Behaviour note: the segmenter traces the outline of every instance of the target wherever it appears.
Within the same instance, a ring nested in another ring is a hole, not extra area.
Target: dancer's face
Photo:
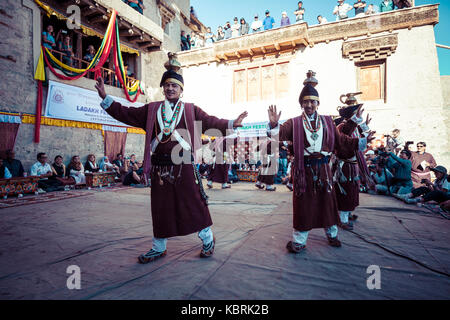
[[[182,91],[181,87],[178,84],[170,82],[169,83],[165,83],[163,87],[165,96],[169,101],[176,101],[180,98]]]
[[[305,113],[309,116],[313,115],[316,112],[319,105],[319,102],[315,100],[304,100],[301,105],[304,110]]]

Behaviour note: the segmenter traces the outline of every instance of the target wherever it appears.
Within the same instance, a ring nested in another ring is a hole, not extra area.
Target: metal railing
[[[85,69],[89,66],[90,62],[76,57],[74,56],[70,56],[63,52],[52,49],[48,50],[60,61],[74,68]],[[101,67],[101,74],[104,80],[106,85],[114,86],[119,88],[123,88],[119,81],[116,75],[115,76],[115,71],[107,68]],[[85,78],[94,79],[94,72],[86,72]],[[136,79],[131,77],[127,77],[129,83],[135,83]]]

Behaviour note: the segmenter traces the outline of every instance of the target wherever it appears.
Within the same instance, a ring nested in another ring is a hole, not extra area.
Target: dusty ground
[[[328,247],[323,230],[315,230],[311,233],[306,251],[299,255],[288,254],[285,247],[292,234],[291,193],[282,185],[274,193],[256,190],[252,184],[240,183],[227,190],[209,189],[211,214],[214,222],[213,229],[217,238],[216,253],[210,260],[199,259],[200,241],[195,234],[168,240],[168,256],[151,264],[139,265],[136,257],[150,249],[152,232],[149,189],[136,189],[113,192],[90,192],[87,196],[71,199],[4,209],[0,210],[0,299],[448,299],[450,295],[449,221],[437,215],[386,197],[362,195],[355,230],[356,234],[340,230],[339,236],[343,243],[343,248]],[[79,265],[81,272],[81,290],[69,290],[65,284],[69,275],[65,272],[70,265]],[[367,286],[367,269],[371,264],[381,267],[381,290],[369,290]]]

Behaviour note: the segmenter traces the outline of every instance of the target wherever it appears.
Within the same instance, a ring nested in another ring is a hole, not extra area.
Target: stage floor
[[[92,192],[87,196],[8,208],[0,210],[0,299],[267,299],[450,299],[450,277],[437,272],[450,273],[450,221],[429,211],[405,204],[393,198],[363,194],[354,233],[340,230],[339,236],[344,245],[340,248],[329,247],[323,230],[311,231],[306,251],[298,255],[289,254],[285,248],[292,235],[292,194],[283,186],[277,186],[277,192],[258,191],[252,183],[239,183],[227,190],[219,190],[219,184],[207,192],[210,196],[210,209],[214,223],[213,230],[217,239],[216,252],[211,259],[199,259],[201,243],[196,235],[169,239],[167,257],[147,265],[137,264],[137,257],[150,249],[152,236],[149,189],[128,189],[116,191]],[[66,285],[69,276],[66,272],[70,265],[80,266],[81,274],[81,290],[69,290]],[[367,268],[374,264],[381,268],[381,289],[369,290]],[[436,271],[421,266],[418,261]]]

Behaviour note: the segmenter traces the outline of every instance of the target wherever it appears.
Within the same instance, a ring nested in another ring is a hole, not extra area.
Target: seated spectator
[[[412,7],[412,4],[410,0],[393,0],[395,7],[397,7],[399,9],[408,8]]]
[[[199,172],[203,179],[207,177],[209,173],[210,167],[203,159],[201,164],[199,166]]]
[[[394,4],[392,0],[382,0],[379,7],[380,7],[380,12],[386,12],[394,10]]]
[[[63,54],[62,58],[62,62],[67,65],[72,66],[73,62],[72,57],[74,56],[73,49],[71,43],[71,38],[69,35],[65,35],[64,38],[63,42],[59,41],[58,46],[59,52],[60,50]]]
[[[230,22],[226,22],[225,26],[224,27],[225,39],[230,39],[232,36],[232,31]]]
[[[128,159],[126,159],[124,165],[124,171],[128,173],[124,176],[123,181],[123,185],[128,186],[136,185],[140,184],[141,180],[141,178],[138,174],[139,167],[137,163],[132,163],[132,161]]]
[[[113,164],[115,164],[118,168],[122,168],[124,165],[124,161],[123,156],[120,152],[119,154],[117,154],[116,158],[113,162]]]
[[[368,169],[373,173],[372,177],[375,183],[375,189],[374,191],[379,194],[383,194],[387,195],[389,192],[388,186],[390,186],[392,181],[393,175],[386,167],[381,164],[375,164],[377,165],[373,165]]]
[[[402,150],[399,157],[393,153],[389,153],[389,157],[388,162],[390,162],[390,166],[394,172],[394,176],[391,183],[390,192],[393,194],[403,194],[410,193],[413,187],[411,176],[411,168],[412,164],[410,158],[411,160],[411,153],[407,150]]]
[[[215,40],[214,41],[215,35],[211,32],[211,28],[209,26],[205,35],[205,45],[208,46],[212,46]]]
[[[246,35],[249,33],[249,25],[244,18],[241,18],[240,22],[240,26],[239,33],[241,36]]]
[[[252,33],[260,32],[262,29],[262,21],[258,20],[259,18],[257,14],[256,14],[254,18],[254,20],[251,25]]]
[[[288,15],[287,17],[287,12],[283,11],[285,12],[282,12],[282,16],[280,25],[281,27],[290,25],[290,21]]]
[[[7,167],[6,166],[5,167],[3,162],[4,162],[2,158],[0,158],[0,179],[8,179],[12,178],[12,176]]]
[[[274,18],[270,16],[270,14],[269,10],[266,10],[265,14],[266,16],[265,20],[263,22],[264,30],[271,30],[275,26],[275,22]]]
[[[234,23],[231,27],[231,31],[232,33],[231,37],[234,38],[239,36],[240,23],[239,25],[238,19],[236,16],[234,19]]]
[[[53,32],[53,27],[52,25],[48,25],[46,29],[47,30],[42,33],[42,40],[43,46],[49,49],[56,49],[56,43]]]
[[[386,139],[386,148],[388,152],[394,152],[396,155],[402,149],[403,149],[405,144],[404,140],[400,137],[400,130],[398,129],[394,129],[391,134],[392,135],[385,135]]]
[[[87,160],[84,166],[84,169],[86,173],[95,173],[100,171],[102,169],[97,165],[96,160],[96,158],[94,154],[89,154],[87,158]]]
[[[225,34],[223,30],[223,27],[221,26],[219,26],[217,30],[217,34],[216,41],[220,41],[225,39]]]
[[[56,180],[60,182],[61,185],[66,186],[75,184],[75,182],[73,178],[67,178],[66,166],[64,165],[62,156],[59,155],[55,157],[54,162],[51,167],[53,174],[51,178],[50,179]],[[69,188],[64,188],[67,189]]]
[[[239,182],[239,180],[237,174],[237,170],[239,169],[239,165],[237,164],[233,161],[233,164],[230,165],[228,173],[228,179],[230,183],[235,183]]]
[[[120,174],[119,169],[119,168],[117,165],[113,164],[110,162],[108,157],[106,156],[104,156],[101,161],[99,166],[100,170],[104,172],[113,171],[117,173],[118,174]]]
[[[296,16],[296,23],[300,23],[304,22],[304,18],[305,8],[303,6],[303,2],[301,1],[298,2],[298,7],[294,13]]]
[[[357,2],[355,2],[353,6],[355,10],[355,17],[360,17],[365,15],[365,12],[366,2],[361,0],[357,0]]]
[[[11,173],[12,177],[23,177],[24,175],[24,169],[22,164],[20,160],[15,159],[15,152],[12,150],[7,150],[6,153],[6,158],[3,163],[6,168],[8,168],[8,171]]]
[[[348,13],[351,9],[352,11],[352,6],[351,6],[343,1],[345,0],[338,0],[338,5],[336,6],[335,7],[333,11],[333,15],[336,15],[336,21],[338,21],[343,20],[348,18]]]
[[[328,22],[326,18],[321,16],[320,14],[317,18],[319,24],[323,24]]]
[[[96,52],[95,53],[95,49],[93,45],[89,45],[87,49],[87,54],[83,57],[83,61],[84,60],[88,62],[91,62],[95,56]]]
[[[50,165],[47,163],[48,157],[45,153],[38,153],[37,158],[38,161],[32,166],[30,171],[30,175],[40,177],[40,179],[38,182],[39,189],[38,190],[39,193],[44,193],[47,191],[53,191],[62,184],[55,180],[49,180],[50,177],[53,176],[53,173]]]
[[[450,200],[450,184],[448,180],[447,169],[442,166],[437,166],[437,167],[430,169],[435,173],[436,179],[433,185],[429,179],[423,179],[424,187],[417,188],[413,189],[411,193],[407,194],[403,200],[407,203],[412,203],[434,201],[438,203],[444,202]]]
[[[185,31],[183,29],[181,32],[181,38],[180,36],[181,44],[181,49],[182,51],[186,51],[190,49],[190,43],[188,43],[188,40],[185,35]]]
[[[73,178],[74,179],[76,184],[79,185],[86,184],[86,180],[84,168],[80,160],[80,157],[76,155],[72,157],[71,161],[67,168],[67,172],[68,176]]]
[[[424,179],[431,180],[430,168],[434,168],[437,164],[434,158],[431,154],[426,152],[426,142],[418,142],[417,145],[417,151],[412,153],[412,177],[414,188],[417,188],[424,185],[420,182]]]

